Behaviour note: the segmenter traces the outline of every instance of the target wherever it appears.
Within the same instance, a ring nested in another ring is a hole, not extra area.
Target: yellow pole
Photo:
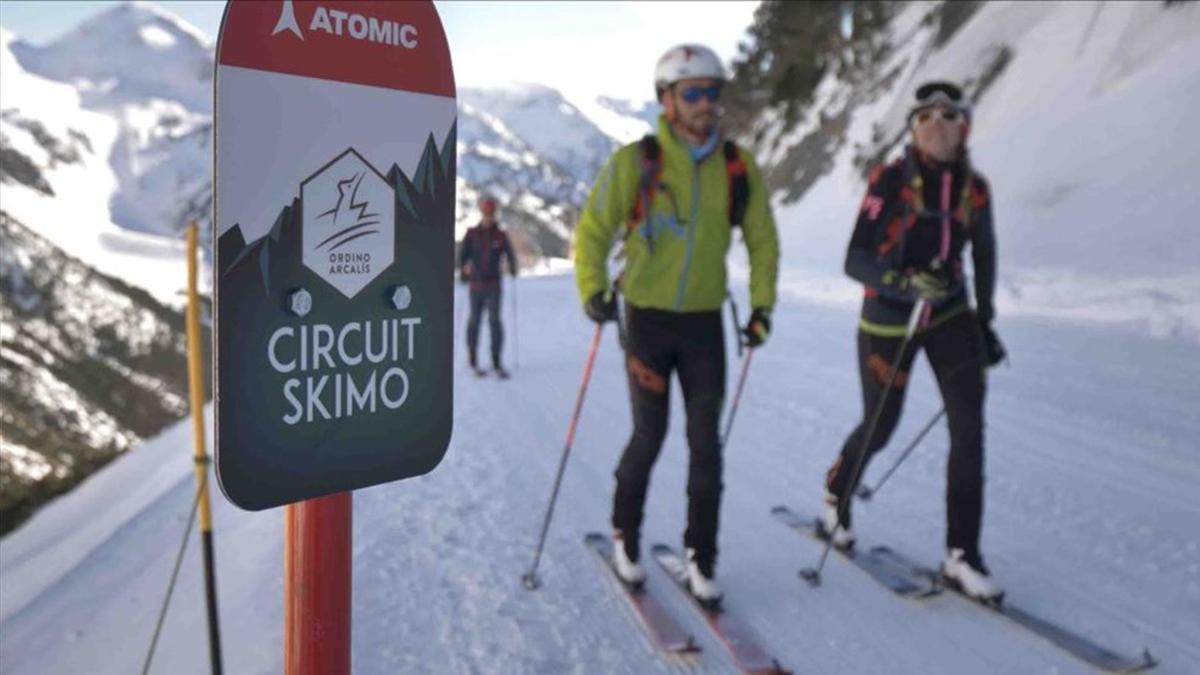
[[[200,325],[199,312],[197,243],[198,231],[197,225],[193,222],[187,227],[187,298],[186,325],[188,349],[188,366],[190,397],[195,443],[195,471],[198,488],[200,493],[198,507],[203,551],[209,630],[210,653],[212,672],[217,675],[222,672],[217,612],[211,514],[207,479],[209,462],[206,445],[203,407],[205,400],[202,354],[202,335]]]

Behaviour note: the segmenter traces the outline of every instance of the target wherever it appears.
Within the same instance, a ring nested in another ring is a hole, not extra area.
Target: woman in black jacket
[[[965,145],[970,123],[970,107],[957,85],[934,81],[918,88],[908,119],[913,141],[901,159],[873,169],[847,254],[845,272],[865,286],[858,336],[859,369],[863,390],[864,418],[846,440],[826,479],[826,508],[818,528],[839,547],[853,546],[850,513],[851,498],[871,455],[884,446],[898,422],[911,365],[918,351],[924,350],[935,374],[946,407],[951,443],[948,466],[946,555],[942,575],[979,600],[996,600],[1003,594],[984,564],[979,546],[983,498],[985,368],[1004,359],[1004,350],[992,329],[996,255],[988,182],[971,166]],[[973,260],[975,308],[970,305],[961,256],[969,243]],[[926,302],[914,336],[900,354],[910,316],[918,300]],[[893,387],[885,397],[887,382]]]

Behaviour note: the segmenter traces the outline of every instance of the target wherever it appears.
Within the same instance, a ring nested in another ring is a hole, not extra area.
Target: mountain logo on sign
[[[330,10],[318,4],[308,27],[309,31],[320,31],[338,36],[347,35],[356,40],[366,40],[371,42],[410,49],[417,48],[417,29],[414,25],[338,10]],[[282,0],[281,13],[271,34],[273,36],[285,31],[293,33],[303,41],[304,37],[295,14],[293,0]]]
[[[351,147],[301,184],[303,264],[347,297],[352,298],[394,262],[395,210],[394,191],[385,178]]]

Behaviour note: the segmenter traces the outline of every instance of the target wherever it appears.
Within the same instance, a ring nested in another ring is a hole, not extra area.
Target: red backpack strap
[[[731,227],[740,227],[744,219],[750,192],[746,165],[741,156],[737,146],[732,140],[725,140],[723,148],[723,152],[726,164],[727,179],[729,195],[729,220]]]
[[[646,218],[648,209],[654,198],[661,180],[663,169],[661,158],[661,148],[655,136],[648,134],[642,138],[639,144],[640,171],[637,194],[637,198],[633,207],[628,224],[629,231],[633,230]]]

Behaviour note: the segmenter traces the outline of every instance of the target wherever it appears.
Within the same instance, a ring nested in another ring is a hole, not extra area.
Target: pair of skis
[[[972,605],[985,608],[1007,619],[1093,666],[1109,672],[1130,673],[1152,668],[1157,662],[1146,649],[1138,658],[1120,654],[1053,622],[1037,616],[1007,601],[992,603],[979,602],[963,594],[960,589],[945,582],[939,570],[915,563],[903,555],[885,546],[876,546],[864,552],[836,550],[856,566],[898,595],[919,601],[940,594],[944,588],[949,588]],[[770,511],[775,518],[792,529],[818,540],[822,540],[818,532],[816,519],[804,519],[786,506],[776,506]]]
[[[686,595],[690,605],[701,614],[712,633],[723,644],[738,667],[743,672],[758,675],[782,675],[789,673],[758,644],[747,626],[733,615],[720,609],[703,605],[688,591],[686,567],[682,557],[666,544],[655,544],[651,550],[652,557],[674,582],[674,586]],[[602,565],[630,603],[650,636],[660,650],[673,655],[693,655],[701,651],[693,636],[686,631],[667,609],[660,599],[646,587],[632,588],[618,577],[612,565],[613,543],[610,537],[599,533],[590,533],[585,536],[585,544],[596,553]]]

